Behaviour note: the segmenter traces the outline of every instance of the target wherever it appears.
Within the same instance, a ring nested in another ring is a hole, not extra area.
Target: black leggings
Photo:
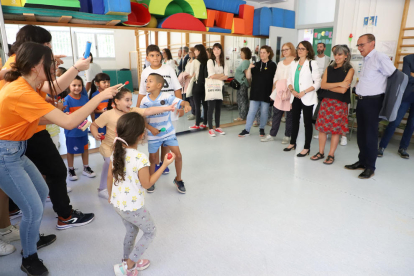
[[[210,100],[212,101],[208,101],[208,125],[209,129],[213,129],[213,114],[215,110],[215,123],[216,123],[215,127],[218,128],[220,127],[220,124],[221,108],[223,100]]]
[[[55,212],[61,217],[66,218],[70,216],[72,209],[67,191],[66,176],[67,178],[67,169],[58,150],[52,140],[49,133],[45,130],[43,130],[33,135],[33,137],[28,140],[27,146],[26,155],[35,165],[41,173],[42,175],[46,176],[46,182],[49,188],[49,195]]]
[[[290,144],[296,145],[296,142],[299,130],[300,120],[301,111],[303,110],[303,116],[305,128],[305,142],[304,149],[310,149],[310,146],[312,138],[313,128],[312,123],[313,109],[313,105],[309,106],[304,105],[300,99],[295,98],[292,104],[292,134]]]
[[[201,122],[201,105],[203,105],[203,124],[206,125],[207,123],[207,118],[208,106],[206,101],[205,100],[205,90],[204,86],[195,84],[194,82],[193,91],[193,98],[195,107],[196,125],[199,126]]]

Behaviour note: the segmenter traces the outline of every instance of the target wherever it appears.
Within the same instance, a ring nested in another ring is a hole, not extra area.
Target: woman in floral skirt
[[[333,163],[335,159],[335,153],[341,135],[345,135],[349,132],[348,125],[348,105],[350,102],[350,85],[353,79],[354,71],[350,63],[351,56],[349,48],[345,45],[337,45],[334,51],[334,62],[329,66],[327,68],[323,76],[321,87],[324,91],[322,93],[323,98],[318,115],[318,118],[315,127],[318,132],[319,130],[319,152],[310,158],[313,161],[319,160],[325,158],[324,151],[328,133],[332,135],[330,149],[329,153],[326,160],[322,163],[329,165]]]

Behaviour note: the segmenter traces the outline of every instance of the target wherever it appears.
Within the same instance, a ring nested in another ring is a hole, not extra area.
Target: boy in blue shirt
[[[186,191],[184,184],[181,178],[182,164],[182,156],[179,147],[174,128],[171,122],[171,112],[164,112],[158,114],[147,116],[148,125],[158,130],[156,133],[147,130],[148,136],[148,145],[150,164],[150,174],[152,175],[155,171],[155,167],[158,155],[158,149],[162,146],[167,147],[176,155],[175,164],[177,176],[174,180],[174,184],[177,186],[177,190],[181,193],[185,193]],[[156,73],[152,73],[147,77],[146,90],[149,94],[142,99],[140,106],[142,108],[147,108],[151,107],[176,104],[177,108],[184,107],[184,111],[187,112],[191,110],[190,104],[168,93],[160,93],[164,85],[164,78],[160,75]],[[153,192],[155,187],[153,186],[146,191]]]

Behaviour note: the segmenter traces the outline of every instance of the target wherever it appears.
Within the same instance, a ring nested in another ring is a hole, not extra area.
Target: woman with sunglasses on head
[[[305,126],[305,142],[304,149],[296,157],[303,157],[310,154],[310,146],[312,138],[312,134],[313,130],[312,126],[313,108],[318,103],[316,91],[320,88],[321,78],[317,63],[314,59],[315,54],[312,45],[307,41],[301,41],[297,47],[297,56],[294,63],[291,68],[289,77],[287,81],[288,87],[292,94],[291,98],[292,108],[292,134],[290,144],[284,151],[291,151],[292,149],[296,149],[296,142],[299,130],[301,112],[303,111],[303,118]]]
[[[334,54],[334,61],[331,65],[327,67],[323,76],[321,87],[323,89],[321,95],[323,98],[318,115],[318,117],[315,128],[319,131],[319,152],[310,158],[313,161],[319,160],[325,158],[324,150],[328,134],[332,134],[330,150],[326,160],[322,163],[329,165],[333,163],[335,159],[334,155],[340,139],[340,135],[345,135],[348,131],[348,105],[350,102],[350,85],[353,79],[354,71],[350,63],[351,54],[349,48],[343,45],[339,45],[335,47]]]

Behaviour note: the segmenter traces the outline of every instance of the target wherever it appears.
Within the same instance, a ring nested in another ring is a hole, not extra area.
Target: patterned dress
[[[322,132],[328,134],[334,134],[345,135],[349,132],[348,125],[348,104],[350,101],[350,88],[344,94],[333,92],[325,89],[322,93],[323,99],[321,103],[317,121],[316,120],[315,128],[317,131]],[[342,82],[345,78],[347,74],[349,69],[345,71],[342,67],[334,69],[331,65],[327,69],[327,83],[333,83]]]

